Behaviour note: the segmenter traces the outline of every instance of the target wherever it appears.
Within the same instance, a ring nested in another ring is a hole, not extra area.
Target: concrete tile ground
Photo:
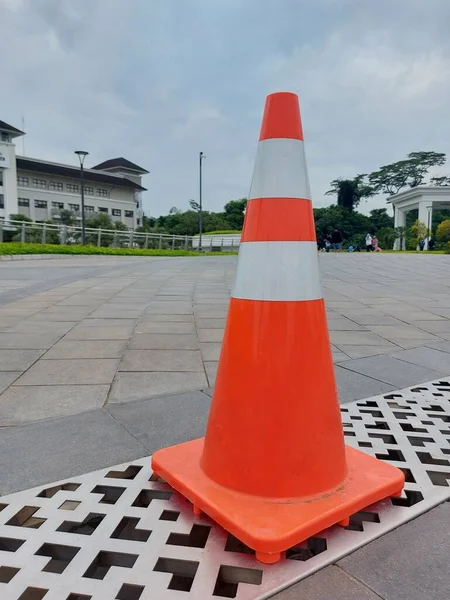
[[[85,257],[51,261],[39,260],[0,264],[0,457],[0,494],[64,478],[147,455],[158,447],[203,434],[220,352],[228,301],[236,262],[234,257],[162,259],[117,257]],[[338,255],[319,256],[340,399],[343,403],[450,374],[450,260],[448,256],[410,255]],[[432,600],[448,598],[448,571],[442,557],[448,554],[449,503],[372,543],[339,563],[277,595],[280,600],[301,599],[398,600],[428,597]]]

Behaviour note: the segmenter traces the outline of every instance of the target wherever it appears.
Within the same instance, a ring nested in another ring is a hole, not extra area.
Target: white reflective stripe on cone
[[[317,242],[288,241],[272,242],[243,242],[240,246],[237,269],[232,297],[241,299],[275,301],[303,301],[319,299],[323,298],[321,286],[318,259]]]
[[[310,199],[311,195],[309,181],[307,172],[303,141],[295,139],[278,138],[259,141],[249,198],[299,198]]]

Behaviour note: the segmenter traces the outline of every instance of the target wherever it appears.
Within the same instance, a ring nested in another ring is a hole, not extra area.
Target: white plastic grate
[[[380,502],[353,516],[349,528],[333,527],[288,551],[285,558],[276,565],[267,566],[257,562],[252,552],[204,516],[195,517],[188,502],[151,474],[149,457],[58,483],[28,490],[0,498],[0,599],[5,600],[138,600],[156,599],[161,600],[233,598],[248,600],[266,598],[429,509],[450,497],[450,378],[413,388],[347,404],[341,408],[347,443],[404,469],[407,481],[403,498]]]

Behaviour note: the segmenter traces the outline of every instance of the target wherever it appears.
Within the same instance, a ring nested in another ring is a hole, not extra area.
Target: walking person
[[[371,234],[372,233],[368,232],[365,239],[366,249],[367,252],[371,252],[373,249],[372,243],[373,239]]]
[[[336,227],[331,235],[331,239],[332,247],[335,252],[340,252],[342,248],[342,242],[343,240],[342,235],[339,229],[337,228]]]

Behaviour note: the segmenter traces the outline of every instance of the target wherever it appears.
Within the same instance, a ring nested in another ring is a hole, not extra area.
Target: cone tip
[[[299,106],[298,95],[292,92],[282,91],[273,93],[267,96],[265,106],[260,135],[260,141],[268,139],[279,138],[286,138],[303,140],[303,132]]]

